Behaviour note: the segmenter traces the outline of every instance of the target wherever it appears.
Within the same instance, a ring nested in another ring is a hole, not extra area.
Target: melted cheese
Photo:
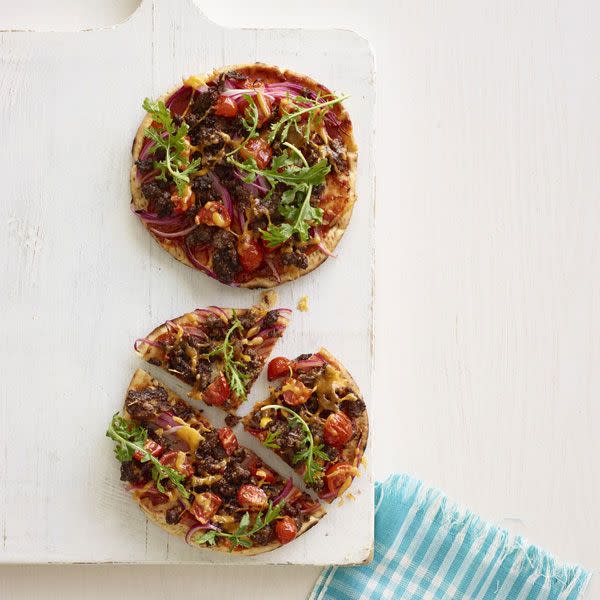
[[[184,421],[178,417],[174,417],[174,421],[183,426],[176,433],[178,437],[182,440],[187,443],[191,453],[194,453],[197,449],[199,445],[200,441],[204,439],[199,432],[199,431],[191,427]]]
[[[309,310],[308,297],[307,295],[301,297],[297,304],[298,311],[299,310],[303,312],[307,312]]]

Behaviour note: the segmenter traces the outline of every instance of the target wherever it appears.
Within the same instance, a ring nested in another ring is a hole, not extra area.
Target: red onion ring
[[[132,212],[142,220],[146,222],[155,224],[164,225],[172,225],[181,223],[185,219],[185,215],[179,215],[163,217],[158,216],[157,214],[146,211],[138,211],[131,205]]]
[[[192,545],[192,539],[196,533],[202,530],[220,530],[211,523],[203,525],[201,524],[191,527],[186,534],[185,539],[186,543]]]
[[[279,273],[276,268],[271,258],[265,257],[264,261],[272,272],[273,276],[277,283],[281,283],[281,279]]]
[[[225,207],[229,214],[230,218],[231,218],[234,212],[233,207],[233,202],[230,194],[228,190],[223,185],[219,179],[213,171],[209,171],[209,176],[212,182],[213,186],[222,199]]]
[[[319,249],[325,254],[329,257],[333,257],[334,259],[338,257],[330,251],[323,243],[324,242],[318,242],[320,243],[316,244]]]
[[[320,367],[326,363],[320,356],[314,355],[308,359],[294,362],[293,367],[294,371],[302,371]]]
[[[286,483],[280,494],[272,501],[272,505],[274,506],[289,495],[292,490],[293,486],[293,483],[292,478],[289,478]]]
[[[174,420],[173,415],[168,412],[164,412],[159,415],[153,419],[153,422],[159,427],[163,429],[169,429],[178,425]]]
[[[139,338],[134,341],[134,350],[139,353],[139,346],[143,343],[153,347],[160,348],[162,349],[163,347],[161,343],[145,338]]]
[[[215,306],[210,306],[205,309],[221,319],[222,320],[227,324],[229,322],[229,318],[227,314],[222,308]]]
[[[183,244],[186,256],[190,263],[196,268],[215,280],[220,281],[216,274],[197,260],[191,251],[188,244],[187,239],[186,239]]]
[[[163,232],[152,227],[149,228],[152,232],[161,237],[169,239],[172,239],[185,236],[186,235],[195,229],[198,225],[194,223],[193,225],[185,229],[173,232]]]

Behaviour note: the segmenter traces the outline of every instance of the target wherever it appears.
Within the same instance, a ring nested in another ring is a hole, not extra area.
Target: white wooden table
[[[200,2],[207,15],[231,26],[347,26],[370,38],[376,53],[378,85],[376,350],[374,472],[379,479],[394,471],[408,471],[440,487],[486,517],[524,535],[563,558],[600,571],[600,476],[597,464],[599,405],[600,252],[597,241],[600,222],[598,159],[600,147],[600,43],[597,35],[600,7],[595,1],[397,2],[364,3],[359,0],[243,3],[237,0],[228,4]],[[318,572],[318,568],[278,567],[256,569],[237,567],[75,567],[0,568],[0,598],[171,597],[186,590],[202,590],[205,597],[304,598]],[[17,26],[29,23],[106,24],[119,19],[127,3],[78,3],[62,0],[50,8],[32,0],[0,8],[0,24]],[[600,586],[593,581],[587,597],[599,597]],[[63,16],[58,5],[72,8]]]

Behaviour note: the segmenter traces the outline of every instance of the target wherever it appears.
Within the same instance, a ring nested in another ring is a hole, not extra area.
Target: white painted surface
[[[179,263],[157,245],[129,210],[130,142],[143,114],[140,105],[145,95],[156,97],[187,75],[217,66],[259,60],[307,73],[353,96],[346,105],[356,123],[356,134],[361,153],[357,182],[359,199],[348,232],[339,245],[339,258],[278,291],[278,306],[294,307],[303,294],[311,299],[311,312],[295,314],[276,352],[293,356],[325,346],[352,372],[370,405],[372,354],[373,166],[371,156],[373,117],[373,62],[368,43],[350,31],[313,32],[306,30],[227,30],[209,22],[189,0],[145,0],[133,16],[113,29],[70,33],[0,33],[0,55],[4,63],[0,94],[4,137],[1,166],[8,192],[0,210],[3,232],[1,253],[14,259],[0,263],[0,276],[6,283],[3,311],[8,336],[20,343],[5,346],[1,437],[5,459],[0,483],[1,563],[86,562],[145,562],[249,564],[344,564],[362,562],[369,557],[373,542],[373,510],[370,450],[365,454],[368,467],[352,486],[356,501],[332,506],[320,523],[295,542],[270,553],[252,557],[234,556],[191,547],[152,525],[124,491],[112,445],[103,435],[113,413],[121,408],[127,384],[140,361],[132,350],[132,341],[168,319],[203,305],[248,306],[260,298],[257,292],[228,288]],[[337,292],[351,289],[353,276],[363,283],[341,302]],[[251,398],[263,400],[269,393],[264,379],[261,394],[256,385]],[[35,377],[30,377],[23,368],[29,359],[36,364]],[[239,443],[255,443],[254,439],[240,430]]]
[[[376,355],[374,471],[379,480],[394,470],[409,471],[447,490],[455,498],[561,556],[600,571],[600,485],[598,467],[598,398],[599,260],[597,242],[600,179],[598,175],[600,86],[597,29],[600,7],[595,1],[528,1],[379,2],[377,6],[357,0],[331,0],[321,3],[307,1],[297,4],[270,2],[201,3],[209,16],[236,25],[331,25],[351,27],[371,38],[377,61],[377,246]],[[200,585],[207,597],[304,598],[319,570],[315,568],[122,567],[118,569],[73,567],[50,569],[5,569],[0,572],[0,597],[97,598],[100,581],[103,594],[167,598]],[[587,598],[600,598],[598,580],[593,578]]]

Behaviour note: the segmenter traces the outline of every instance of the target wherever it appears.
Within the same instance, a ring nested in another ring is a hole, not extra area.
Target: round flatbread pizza
[[[131,171],[132,209],[159,244],[181,262],[233,287],[268,288],[297,278],[315,269],[332,254],[349,223],[356,197],[355,186],[357,151],[350,118],[342,104],[345,99],[305,75],[262,64],[249,64],[219,69],[208,75],[189,77],[182,86],[154,101],[144,100],[145,116],[133,142],[133,165]]]
[[[335,357],[322,347],[317,353],[302,355],[293,360],[282,357],[273,358],[268,365],[268,379],[278,383],[271,388],[268,400],[257,403],[243,421],[247,431],[259,439],[263,445],[271,449],[302,476],[306,485],[317,492],[322,500],[330,502],[346,493],[358,472],[367,442],[369,429],[367,411],[359,389],[351,375]]]
[[[266,552],[293,541],[318,522],[325,512],[320,503],[293,486],[291,479],[285,480],[250,451],[239,444],[234,431],[230,427],[215,428],[196,410],[143,370],[137,370],[127,391],[123,413],[114,415],[106,434],[116,443],[115,454],[121,465],[121,481],[126,481],[132,497],[151,520],[173,535],[184,537],[190,545],[223,552],[250,555]]]

